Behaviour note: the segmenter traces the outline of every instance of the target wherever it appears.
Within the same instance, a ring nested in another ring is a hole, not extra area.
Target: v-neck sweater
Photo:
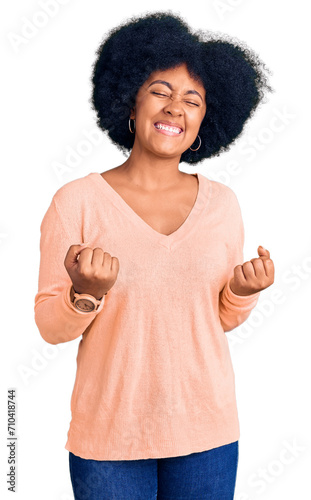
[[[100,460],[130,460],[179,456],[204,451],[236,441],[240,436],[234,372],[226,333],[243,323],[257,303],[260,292],[247,296],[235,295],[229,285],[236,265],[243,263],[244,229],[241,210],[236,196],[232,188],[197,173],[198,191],[194,205],[183,224],[168,236],[157,232],[138,215],[99,173],[94,172],[66,183],[56,191],[41,223],[40,258],[38,292],[35,297],[35,321],[42,338],[50,344],[58,344],[82,337],[78,345],[76,375],[71,400],[71,419],[65,448],[81,458]],[[70,301],[71,280],[64,265],[64,260],[70,245],[87,242],[92,249],[99,247],[119,259],[119,271],[116,282],[104,297],[98,310],[86,313],[78,311]]]

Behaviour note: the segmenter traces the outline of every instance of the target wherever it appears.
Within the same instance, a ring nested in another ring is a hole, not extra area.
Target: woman
[[[35,299],[35,320],[43,339],[52,344],[70,341],[82,335],[77,356],[77,373],[71,401],[72,418],[65,448],[69,451],[70,473],[75,499],[204,499],[225,500],[233,498],[237,473],[239,428],[232,363],[225,333],[244,322],[257,303],[260,292],[274,282],[274,267],[268,250],[258,246],[258,256],[243,264],[244,229],[238,199],[230,188],[199,174],[185,174],[178,169],[179,162],[196,163],[228,149],[241,132],[244,124],[263,98],[265,90],[271,90],[264,75],[262,62],[250,50],[232,41],[206,39],[204,34],[194,34],[178,16],[156,13],[129,22],[111,32],[98,49],[92,76],[93,89],[92,104],[97,113],[98,124],[121,150],[131,153],[122,165],[69,182],[56,192],[41,224],[39,289]]]

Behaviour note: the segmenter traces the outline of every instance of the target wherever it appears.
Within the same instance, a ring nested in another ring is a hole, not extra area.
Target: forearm
[[[59,294],[53,296],[41,293],[36,295],[35,302],[35,320],[41,336],[45,341],[51,344],[56,344],[74,340],[84,333],[85,330],[100,311],[102,307],[96,311],[85,313],[79,311],[73,307],[72,301],[74,292],[71,285],[67,285]]]
[[[260,292],[255,293],[251,295],[245,296],[235,294],[230,287],[229,283],[228,281],[220,294],[219,301],[219,313],[220,321],[225,331],[230,331],[245,322],[252,310],[257,304]]]

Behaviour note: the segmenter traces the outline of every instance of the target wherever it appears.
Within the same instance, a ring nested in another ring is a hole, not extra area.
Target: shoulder
[[[54,194],[53,199],[58,207],[64,209],[67,207],[74,208],[81,210],[84,203],[88,203],[91,199],[90,195],[94,192],[94,187],[93,180],[96,173],[90,173],[86,175],[86,176],[72,180],[66,183],[59,188]]]
[[[228,210],[236,211],[240,212],[240,205],[236,194],[234,190],[228,186],[218,181],[207,178],[204,175],[206,181],[209,185],[209,189],[210,195],[215,204],[220,205],[224,208]]]

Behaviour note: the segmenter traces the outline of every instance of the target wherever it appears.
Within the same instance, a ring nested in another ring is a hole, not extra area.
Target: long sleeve
[[[40,263],[38,285],[38,292],[35,297],[35,304],[34,308],[36,324],[43,339],[50,344],[56,344],[76,339],[81,335],[103,308],[105,297],[97,310],[87,314],[76,310],[70,300],[70,291],[72,283],[64,264],[65,257],[70,245],[82,242],[81,232],[77,225],[72,224],[71,229],[67,229],[68,225],[65,221],[65,214],[60,215],[54,196],[40,226],[41,235],[40,242]]]
[[[230,331],[245,322],[252,310],[256,305],[259,298],[260,292],[255,293],[248,296],[241,296],[234,293],[229,286],[230,281],[234,275],[234,267],[244,263],[244,256],[243,252],[244,242],[244,226],[240,207],[235,196],[236,204],[233,213],[237,216],[235,227],[237,228],[235,234],[236,235],[235,242],[232,247],[232,258],[230,261],[230,268],[231,272],[229,278],[220,293],[219,300],[219,314],[220,320],[225,332]]]

